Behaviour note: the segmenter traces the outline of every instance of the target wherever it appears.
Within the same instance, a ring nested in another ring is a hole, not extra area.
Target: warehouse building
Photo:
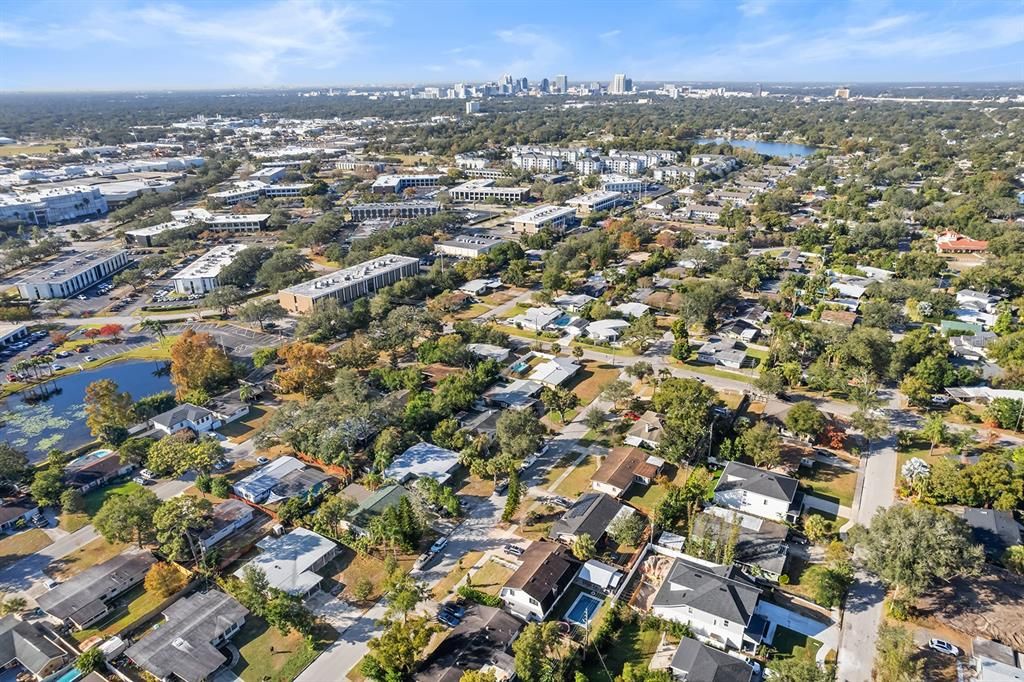
[[[282,290],[278,293],[280,306],[292,313],[304,313],[313,310],[322,300],[333,299],[345,304],[377,291],[402,279],[417,275],[419,271],[419,262],[417,258],[388,254]]]

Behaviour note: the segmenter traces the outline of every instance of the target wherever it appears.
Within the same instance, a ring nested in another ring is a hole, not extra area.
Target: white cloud
[[[623,31],[616,29],[598,34],[598,39],[602,42],[608,45],[612,45],[618,43],[617,39]]]
[[[852,27],[847,32],[852,35],[867,35],[890,31],[911,21],[914,17],[910,15],[899,15],[882,18],[866,26]]]
[[[515,59],[503,68],[504,72],[514,74],[539,74],[558,67],[567,56],[567,51],[560,41],[536,30],[528,27],[518,27],[511,29],[499,31],[496,34],[500,41],[517,49]]]
[[[737,5],[737,9],[746,17],[756,17],[765,14],[771,6],[771,0],[745,0]]]

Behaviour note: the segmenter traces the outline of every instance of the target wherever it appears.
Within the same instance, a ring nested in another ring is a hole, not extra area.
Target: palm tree
[[[933,414],[926,419],[920,430],[921,435],[930,441],[929,457],[935,446],[944,442],[949,439],[949,432],[942,414]]]
[[[141,329],[148,331],[155,335],[162,342],[166,337],[166,324],[161,320],[154,318],[146,318],[140,325]]]
[[[244,402],[251,402],[257,395],[256,389],[251,384],[243,384],[239,389],[239,398]]]

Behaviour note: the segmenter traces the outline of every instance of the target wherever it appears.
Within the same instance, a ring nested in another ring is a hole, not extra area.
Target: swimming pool
[[[73,667],[55,680],[52,682],[73,682],[83,676],[82,674],[78,669]]]
[[[591,622],[602,603],[602,600],[588,593],[580,593],[566,613],[565,619],[569,622],[578,625],[584,626]]]
[[[524,361],[519,361],[514,364],[510,369],[514,373],[520,374],[526,371],[529,367],[529,363]]]
[[[110,455],[113,451],[109,449],[101,449],[81,456],[69,462],[67,466],[75,465],[79,466],[87,464],[91,460],[97,460]],[[59,680],[55,682],[63,682],[63,680]]]

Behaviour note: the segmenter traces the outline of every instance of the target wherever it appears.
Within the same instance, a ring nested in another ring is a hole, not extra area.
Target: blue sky
[[[619,71],[639,80],[816,81],[837,82],[898,81],[1024,81],[1024,1],[1020,0],[814,0],[682,0],[657,2],[548,0],[410,1],[248,0],[156,1],[87,0],[0,0],[0,90],[90,90],[300,86],[492,80],[507,72],[534,80],[563,73],[571,80],[608,80]]]

